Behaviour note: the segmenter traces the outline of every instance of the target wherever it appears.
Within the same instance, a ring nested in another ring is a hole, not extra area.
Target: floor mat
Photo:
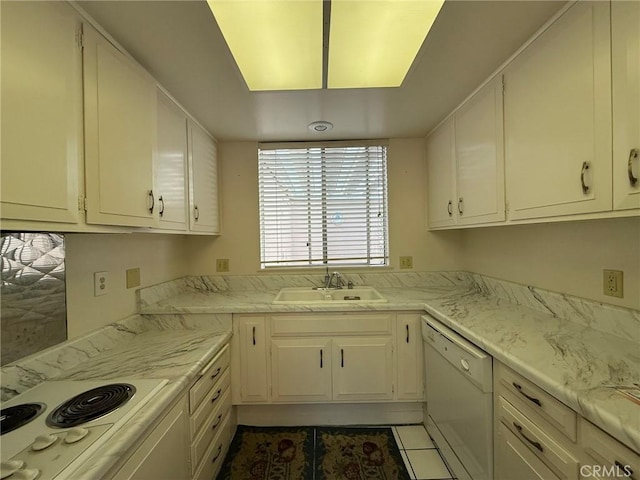
[[[316,432],[315,469],[317,479],[343,480],[404,480],[410,478],[394,438],[391,428],[372,428],[317,427]]]
[[[410,479],[392,432],[391,428],[375,427],[254,427],[239,425],[217,479],[224,480],[406,480]]]
[[[239,425],[233,439],[218,478],[224,480],[313,480],[314,432],[313,427],[255,427]]]

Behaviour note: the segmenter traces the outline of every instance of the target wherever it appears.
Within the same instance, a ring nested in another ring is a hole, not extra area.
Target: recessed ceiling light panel
[[[254,91],[269,90],[285,90],[318,89],[322,88],[322,73],[323,5],[322,0],[306,0],[302,1],[288,0],[208,0],[209,5],[238,66],[250,90]]]
[[[369,0],[332,0],[328,70],[328,88],[339,88],[397,87],[401,85],[425,38],[445,0],[397,0],[391,1]]]

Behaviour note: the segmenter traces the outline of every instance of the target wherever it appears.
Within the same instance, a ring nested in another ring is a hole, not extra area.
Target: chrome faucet
[[[343,284],[342,275],[338,272],[337,271],[332,273],[329,279],[329,281],[326,288],[332,288],[332,284],[335,277],[335,285],[333,288],[339,289],[343,289]]]

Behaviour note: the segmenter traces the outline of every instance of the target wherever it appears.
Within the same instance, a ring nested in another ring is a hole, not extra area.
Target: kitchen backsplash
[[[14,233],[2,232],[0,244],[0,256],[2,264],[0,294],[2,300],[0,309],[1,353],[1,366],[66,340],[65,255],[64,237],[60,234],[48,233]]]

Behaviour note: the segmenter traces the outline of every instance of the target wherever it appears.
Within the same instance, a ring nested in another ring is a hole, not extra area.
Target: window
[[[261,268],[275,267],[344,265],[365,266],[383,266],[388,264],[387,191],[386,146],[316,146],[304,148],[260,148],[259,153],[259,190],[260,212]]]

